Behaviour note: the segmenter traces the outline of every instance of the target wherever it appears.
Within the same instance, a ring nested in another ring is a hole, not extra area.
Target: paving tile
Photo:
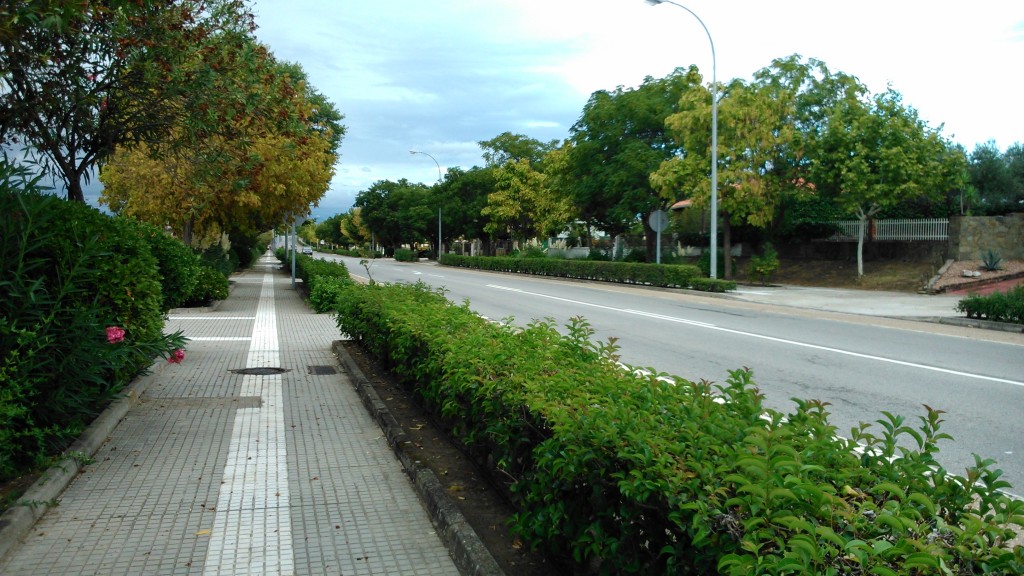
[[[345,374],[310,374],[310,366],[336,366],[330,343],[340,337],[332,317],[312,313],[271,259],[265,256],[256,268],[235,276],[231,296],[211,312],[170,314],[166,329],[192,337],[184,363],[162,369],[88,465],[24,541],[0,565],[0,573],[7,575],[66,574],[182,574],[378,574],[455,575],[457,570],[408,479],[373,420],[366,413]],[[231,371],[252,366],[286,368],[280,375],[246,376]]]

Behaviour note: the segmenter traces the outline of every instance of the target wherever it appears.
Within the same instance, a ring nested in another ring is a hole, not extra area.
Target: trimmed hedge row
[[[564,336],[548,322],[536,322],[522,329],[487,322],[424,285],[346,285],[337,301],[339,327],[385,364],[447,424],[455,436],[504,483],[517,508],[513,528],[526,544],[541,548],[582,573],[621,574],[1003,574],[1024,572],[1024,548],[1009,549],[1007,524],[1022,525],[1024,506],[997,491],[1006,486],[990,461],[979,461],[966,478],[950,475],[935,460],[942,412],[929,409],[917,429],[906,425],[901,417],[884,413],[877,436],[865,425],[851,432],[852,439],[837,439],[824,402],[797,401],[794,413],[785,415],[765,408],[748,370],[735,371],[722,386],[658,374],[636,376],[616,365],[616,347],[591,341],[593,330],[579,317],[566,326]]]
[[[346,266],[343,262],[328,261],[297,253],[295,263],[295,275],[303,281],[307,291],[309,304],[316,312],[321,313],[332,311],[342,287],[352,282]],[[278,249],[274,255],[286,266],[290,266],[290,255],[285,249]]]
[[[969,318],[978,318],[992,321],[1024,324],[1024,285],[1014,287],[1005,293],[997,292],[986,295],[980,295],[972,294],[959,301],[956,307],[957,311],[965,314]]]
[[[686,288],[716,292],[735,290],[736,282],[701,277],[700,268],[692,265],[657,265],[629,262],[617,262],[539,258],[488,257],[443,254],[440,264],[475,269],[578,279],[665,287]]]

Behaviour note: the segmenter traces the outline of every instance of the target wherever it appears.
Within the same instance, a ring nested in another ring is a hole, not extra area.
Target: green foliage
[[[990,249],[982,254],[982,258],[983,268],[988,271],[996,271],[1002,269],[1001,263],[1002,259],[999,254]]]
[[[696,267],[688,265],[655,265],[638,263],[544,258],[484,257],[461,256],[453,254],[444,254],[441,259],[441,264],[477,269],[589,280],[667,287],[689,288],[700,274]]]
[[[875,434],[868,423],[852,430],[848,439],[839,438],[823,402],[796,400],[793,412],[785,414],[766,408],[749,370],[736,370],[720,385],[618,366],[614,342],[593,342],[593,329],[581,318],[573,318],[561,331],[549,321],[535,321],[523,329],[488,322],[424,285],[352,286],[338,300],[338,327],[393,370],[508,493],[517,510],[512,528],[526,544],[544,550],[581,572],[608,574],[925,574],[944,568],[953,574],[1011,574],[1024,570],[1024,548],[1010,549],[1011,526],[1024,524],[1024,504],[999,492],[1008,487],[990,461],[978,460],[965,477],[951,475],[935,461],[939,443],[950,438],[940,431],[941,411],[928,408],[915,428],[899,416],[883,413]]]
[[[711,255],[709,250],[704,250],[700,257],[697,265],[704,276],[710,276],[710,257]],[[725,259],[723,254],[723,250],[719,246],[717,261],[717,271],[716,278],[722,278],[725,276]],[[736,272],[736,264],[734,260],[732,263],[732,271],[734,275]]]
[[[310,306],[318,313],[328,312],[334,310],[336,302],[344,287],[352,283],[347,268],[343,262],[336,262],[313,258],[307,255],[296,254],[296,277],[302,280],[307,292]],[[285,250],[279,249],[276,254],[277,258],[283,263],[290,264],[289,255]]]
[[[763,284],[767,284],[772,276],[777,270],[780,264],[777,251],[774,248],[771,243],[766,243],[763,248],[761,255],[753,255],[750,260],[750,275],[752,280]]]
[[[417,261],[418,259],[416,251],[409,249],[401,248],[397,248],[394,252],[394,260],[402,262],[410,262]]]
[[[977,198],[968,206],[974,214],[998,215],[1021,211],[1024,207],[1024,144],[1015,143],[1006,149],[1005,153],[1001,153],[993,140],[982,144],[978,144],[971,154],[968,170],[971,185],[976,192]]]
[[[161,279],[162,293],[162,310],[165,312],[182,306],[193,292],[199,279],[200,261],[199,256],[179,240],[170,236],[155,226],[140,222],[136,222],[137,233],[148,241],[151,252],[156,259]]]
[[[718,278],[693,278],[690,288],[694,290],[717,293],[722,293],[737,290],[737,284],[734,280],[730,280]]]
[[[164,336],[161,288],[157,260],[150,254],[150,242],[135,223],[104,215],[82,204],[64,202],[53,196],[37,194],[37,182],[26,179],[24,173],[0,163],[0,263],[0,481],[42,463],[67,446],[112,399],[158,355],[168,356],[173,349],[184,346],[180,333]],[[110,327],[120,334],[107,334]]]
[[[190,307],[209,306],[215,301],[225,300],[229,294],[229,284],[228,279],[222,272],[208,265],[201,265],[198,272],[196,285],[184,305]]]
[[[1017,286],[1004,293],[996,292],[986,295],[972,294],[962,299],[957,303],[956,310],[970,318],[986,319],[991,321],[1024,324],[1024,286]]]

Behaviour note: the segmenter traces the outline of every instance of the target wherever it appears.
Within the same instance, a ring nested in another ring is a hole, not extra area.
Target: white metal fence
[[[868,239],[879,241],[899,241],[930,240],[943,241],[948,239],[949,220],[942,218],[932,219],[893,219],[871,220],[866,223],[865,232]],[[855,220],[825,222],[837,230],[824,240],[834,242],[853,242],[857,241],[860,222]]]

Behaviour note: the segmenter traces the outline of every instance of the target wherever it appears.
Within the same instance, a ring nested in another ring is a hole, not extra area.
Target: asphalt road
[[[562,326],[571,316],[584,316],[595,329],[598,341],[616,337],[624,363],[697,380],[723,381],[731,369],[749,367],[769,406],[788,413],[793,407],[792,398],[817,399],[830,402],[831,420],[842,434],[862,422],[875,422],[886,411],[905,416],[908,424],[916,428],[926,405],[946,411],[943,430],[956,440],[942,443],[939,459],[948,469],[961,475],[974,461],[973,453],[997,460],[1015,494],[1024,494],[1024,339],[1023,335],[947,326],[925,322],[768,305],[762,303],[672,291],[528,277],[440,267],[432,263],[401,263],[390,260],[375,260],[368,272],[378,282],[421,282],[447,288],[450,301],[469,300],[474,311],[493,319],[512,317],[522,325],[534,319],[552,318]],[[342,258],[353,275],[368,276],[358,259]]]

